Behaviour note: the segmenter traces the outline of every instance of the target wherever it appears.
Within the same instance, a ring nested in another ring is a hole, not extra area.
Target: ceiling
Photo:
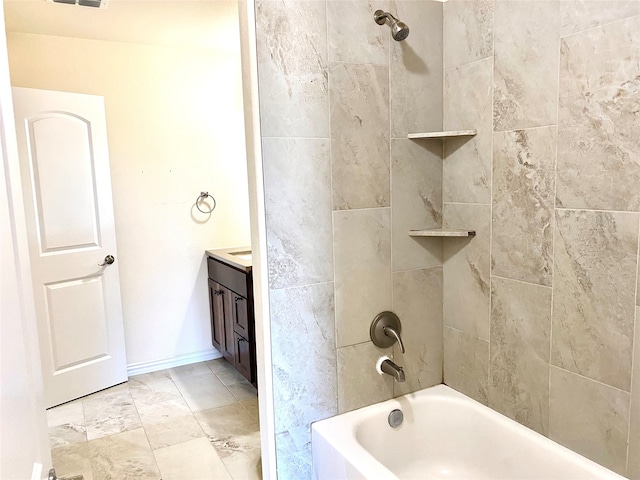
[[[238,50],[239,41],[237,0],[110,0],[106,9],[102,9],[47,2],[43,0],[4,0],[6,31],[72,37],[108,41],[169,46],[186,46],[227,51]]]

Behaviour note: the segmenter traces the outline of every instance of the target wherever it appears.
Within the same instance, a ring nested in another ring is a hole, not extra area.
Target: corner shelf
[[[475,136],[478,132],[475,130],[460,130],[456,131],[439,131],[435,132],[413,133],[409,133],[407,136],[408,139],[442,139],[456,137]]]
[[[475,230],[458,229],[442,228],[432,228],[434,229],[414,230],[409,230],[409,236],[416,237],[466,237],[475,236],[476,234]]]

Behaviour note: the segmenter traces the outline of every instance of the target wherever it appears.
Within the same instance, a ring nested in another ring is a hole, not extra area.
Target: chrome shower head
[[[388,24],[392,31],[392,35],[393,39],[397,41],[401,41],[407,38],[409,34],[409,27],[405,23],[400,21],[390,13],[386,12],[382,10],[378,10],[374,12],[374,18],[375,22],[379,25]]]

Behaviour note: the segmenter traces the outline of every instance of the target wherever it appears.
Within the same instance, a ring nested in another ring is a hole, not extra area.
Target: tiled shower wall
[[[443,195],[445,226],[477,229],[477,236],[469,240],[444,240],[444,303],[445,383],[623,475],[640,479],[640,328],[636,328],[639,214],[640,210],[640,1],[563,1],[451,0],[444,6],[444,129],[478,129],[476,138],[445,142]]]
[[[257,0],[257,27],[261,120],[265,185],[278,478],[302,480],[311,477],[310,422],[442,382],[443,351],[442,328],[442,242],[438,239],[412,239],[406,234],[409,229],[441,226],[442,217],[442,145],[439,140],[417,143],[405,139],[410,131],[440,130],[442,123],[442,4],[422,0],[393,2],[292,0]],[[406,368],[407,383],[395,386],[390,376],[379,376],[374,368],[378,357],[393,352],[376,348],[369,340],[369,325],[377,313],[391,309],[401,317],[407,354],[395,353],[396,362]],[[411,34],[404,43],[390,41],[390,29],[375,24],[372,13],[378,8],[392,11],[411,24]]]

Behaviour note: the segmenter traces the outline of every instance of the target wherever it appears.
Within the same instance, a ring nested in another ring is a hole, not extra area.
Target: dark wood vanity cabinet
[[[252,272],[251,267],[240,269],[208,256],[207,260],[208,270],[208,280],[212,341],[213,346],[248,380],[257,388],[255,337],[255,321],[253,305],[253,295]]]

